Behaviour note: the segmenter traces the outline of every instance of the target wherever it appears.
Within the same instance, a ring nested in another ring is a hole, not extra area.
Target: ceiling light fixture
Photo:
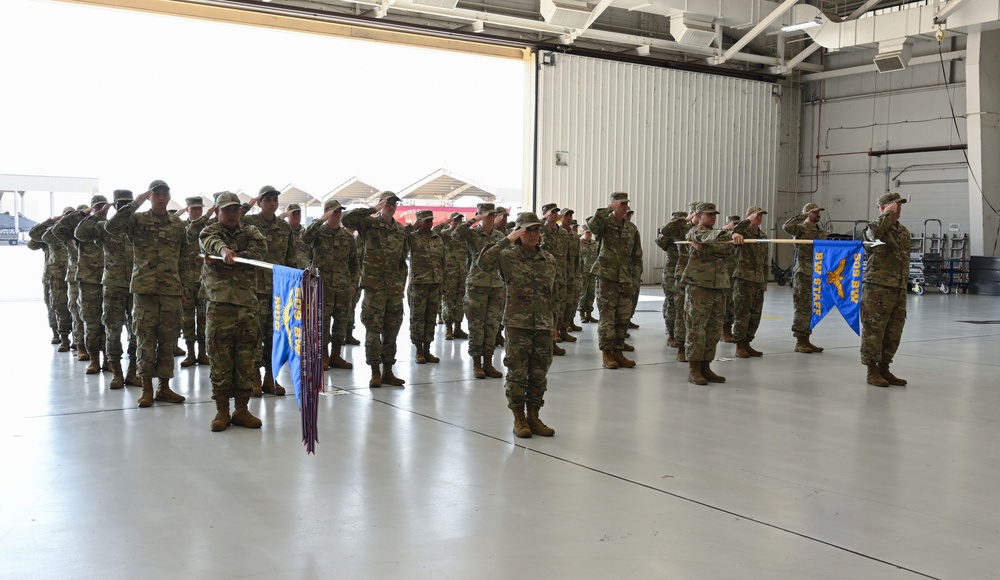
[[[787,26],[783,26],[781,29],[782,32],[792,32],[799,31],[823,25],[819,15],[817,15],[815,19],[801,23]]]

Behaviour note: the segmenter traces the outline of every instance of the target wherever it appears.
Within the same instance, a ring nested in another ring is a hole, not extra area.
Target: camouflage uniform
[[[50,275],[47,266],[50,260],[50,253],[49,246],[43,242],[34,240],[29,238],[27,246],[31,251],[43,251],[45,266],[43,269],[41,281],[43,288],[43,300],[46,307],[47,322],[53,334],[53,344],[60,342],[59,338],[58,325],[56,314],[52,304],[50,286]]]
[[[360,264],[354,236],[347,231],[345,227],[330,228],[325,220],[314,220],[304,231],[301,237],[312,255],[311,266],[319,269],[323,284],[324,307],[323,312],[324,345],[332,344],[335,349],[344,344],[349,324],[353,318],[352,311],[354,288],[360,268]]]
[[[409,257],[411,273],[406,293],[410,312],[410,340],[415,345],[429,345],[434,339],[436,322],[441,300],[441,294],[445,268],[445,243],[441,235],[434,231],[425,234],[414,228],[409,234]],[[422,211],[417,213],[417,221],[421,220]],[[431,214],[427,219],[432,218],[433,212],[424,210]]]
[[[580,296],[582,285],[581,277],[582,267],[580,237],[561,224],[561,228],[566,234],[567,261],[566,266],[566,297],[563,311],[560,317],[566,327],[573,326],[573,322]]]
[[[348,228],[350,234],[354,237],[357,250],[358,260],[359,267],[355,276],[351,282],[354,290],[352,295],[351,308],[347,326],[347,337],[344,344],[359,344],[360,342],[353,336],[357,321],[357,309],[362,297],[361,278],[361,269],[360,265],[364,263],[365,251],[363,240],[358,235],[356,231]]]
[[[183,308],[182,323],[183,336],[187,346],[188,361],[194,362],[196,358],[193,351],[196,342],[201,347],[201,357],[204,353],[205,336],[207,322],[205,297],[201,291],[201,279],[203,258],[200,257],[201,251],[199,243],[199,237],[202,230],[210,224],[210,218],[206,214],[196,219],[189,219],[186,224],[187,250],[183,258],[187,262],[186,269],[187,274],[183,281],[185,300]],[[200,197],[187,199],[187,207],[201,207],[203,203]]]
[[[738,265],[738,258],[737,251],[735,248],[729,255],[726,262],[727,271],[730,278],[730,290],[727,298],[727,306],[724,323],[723,339],[732,343],[732,327],[734,323],[735,315],[735,301],[733,300],[735,288],[735,278],[733,276]],[[728,217],[728,223],[737,224],[744,220],[739,216],[734,215]]]
[[[635,225],[624,219],[620,222],[613,217],[611,209],[605,207],[596,211],[587,224],[599,244],[599,256],[590,272],[597,277],[597,298],[599,314],[599,348],[603,351],[622,351],[631,316],[632,302],[642,276],[642,251],[639,232]],[[612,196],[626,195],[617,193]]]
[[[497,270],[484,270],[475,261],[471,266],[466,280],[465,313],[468,320],[469,332],[468,354],[473,357],[481,356],[491,361],[496,347],[496,338],[501,322],[504,299],[504,284]],[[473,227],[469,222],[464,222],[453,231],[453,236],[465,243],[470,256],[478,257],[484,248],[497,243],[505,235],[495,227],[489,234],[480,226]]]
[[[683,240],[686,233],[686,212],[674,212],[671,219],[658,233],[656,243],[667,255],[666,262],[661,274],[661,286],[665,295],[662,311],[666,332],[670,337],[674,337],[674,323],[676,316],[675,296],[676,288],[675,271],[678,259],[678,246],[675,242]]]
[[[861,360],[864,365],[884,365],[887,371],[899,346],[906,317],[907,285],[909,273],[910,245],[910,231],[887,213],[871,221],[863,232],[866,241],[883,241],[884,245],[867,248],[866,265],[863,280],[861,311],[862,330],[861,335]],[[880,197],[879,206],[901,201],[899,195],[891,193]]]
[[[581,273],[582,286],[579,304],[579,310],[582,317],[590,318],[594,308],[594,304],[596,293],[596,277],[590,273],[597,259],[598,251],[598,245],[596,241],[592,240],[580,239]]]
[[[361,286],[364,290],[361,319],[366,329],[365,350],[366,362],[369,366],[386,365],[387,369],[396,362],[397,336],[403,321],[403,299],[408,270],[405,259],[408,251],[407,236],[403,226],[393,219],[389,224],[376,215],[375,208],[358,208],[345,213],[342,219],[343,226],[357,230],[365,248],[361,271]]]
[[[469,250],[465,242],[454,235],[454,231],[445,223],[434,228],[439,231],[445,244],[445,273],[442,288],[443,318],[445,323],[459,328],[464,318],[465,283],[469,273]]]
[[[754,341],[756,331],[760,323],[768,274],[768,264],[769,246],[765,243],[739,245],[735,251],[736,259],[736,267],[732,275],[732,297],[734,316],[732,331],[733,340],[737,343],[748,343]],[[766,233],[760,228],[755,233],[747,220],[742,220],[736,227],[741,228],[746,239],[766,239]],[[760,208],[750,208],[749,214],[754,210]]]
[[[78,252],[75,241],[72,237],[72,227],[68,232],[63,232],[61,236],[57,232],[56,227],[62,220],[51,226],[42,239],[49,243],[58,242],[65,248],[67,259],[66,279],[67,285],[67,308],[71,317],[71,326],[74,348],[86,348],[84,338],[84,323],[80,314],[80,290],[78,278]],[[76,207],[75,212],[83,211],[87,206],[80,206]],[[64,214],[63,219],[67,218],[71,214]]]
[[[104,269],[103,250],[91,241],[82,241],[74,235],[78,225],[86,220],[103,221],[102,217],[88,216],[78,211],[66,216],[53,227],[56,236],[65,241],[71,253],[75,252],[77,256],[77,280],[79,287],[79,310],[84,329],[84,346],[93,361],[97,362],[105,344],[104,328],[102,324],[103,288],[101,282]],[[92,204],[108,202],[103,196],[93,196]],[[99,368],[93,362],[91,367]]]
[[[794,269],[793,295],[794,315],[791,329],[795,337],[809,337],[812,332],[810,328],[812,309],[812,275],[813,257],[811,244],[796,246],[796,257]],[[818,224],[807,223],[808,210],[799,215],[789,218],[782,227],[784,231],[796,239],[808,240],[827,239],[827,234]]]
[[[687,329],[685,309],[687,286],[683,279],[684,271],[688,265],[691,248],[688,244],[678,245],[677,263],[674,270],[675,296],[674,340],[679,349],[678,360],[682,362],[686,362],[686,355],[679,351],[685,347]],[[678,232],[686,241],[688,232],[693,228],[693,224],[686,220],[681,224],[677,224]],[[692,208],[697,204],[692,204]]]
[[[68,336],[72,331],[72,317],[68,308],[68,285],[66,279],[67,261],[67,254],[65,245],[51,234],[46,237],[52,226],[56,223],[54,219],[49,219],[35,225],[29,232],[29,236],[32,241],[43,244],[47,247],[45,271],[48,279],[48,291],[49,301],[56,318],[57,332],[65,345],[65,349],[61,346],[59,350],[64,353],[68,348]]]
[[[575,303],[568,307],[569,297],[569,280],[572,267],[570,263],[571,259],[571,240],[574,236],[557,225],[552,226],[542,225],[541,229],[542,237],[542,245],[545,251],[556,260],[555,288],[552,295],[553,304],[554,328],[558,331],[565,331],[566,325],[565,312],[569,307],[572,316],[572,307]],[[554,211],[558,211],[558,207]]]

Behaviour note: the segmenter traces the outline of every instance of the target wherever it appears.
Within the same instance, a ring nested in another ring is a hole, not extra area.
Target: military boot
[[[56,345],[61,343],[61,340],[56,330],[53,330],[53,335],[50,344]]]
[[[82,342],[77,345],[77,361],[87,361],[91,360],[91,357],[83,343]]]
[[[701,368],[702,374],[709,382],[716,383],[725,383],[726,379],[724,376],[718,375],[711,370],[710,365],[710,361],[701,361]]]
[[[899,386],[905,386],[908,382],[906,380],[895,376],[890,372],[888,364],[879,363],[878,368],[880,374],[890,385]]]
[[[806,353],[810,353],[814,352],[809,343],[808,337],[804,336],[799,336],[795,347],[793,352]]]
[[[876,364],[867,364],[867,384],[879,387],[888,387],[889,383],[882,375],[879,371],[879,366]]]
[[[744,345],[747,352],[751,357],[762,357],[763,353],[754,349],[749,341],[745,341]]]
[[[483,357],[483,370],[486,376],[490,378],[503,378],[503,373],[496,369],[493,365],[493,358],[492,353],[491,355]]]
[[[330,360],[330,368],[344,369],[347,370],[353,369],[353,364],[342,358],[342,345],[334,345],[332,356]]]
[[[103,363],[101,369],[103,371],[109,372],[113,372],[112,364],[108,357],[106,353],[102,351],[102,357]]]
[[[382,383],[394,386],[404,386],[405,381],[395,376],[393,373],[391,364],[384,364],[381,379]]]
[[[109,384],[109,388],[113,390],[124,388],[125,380],[120,361],[112,361],[113,377]]]
[[[482,366],[482,356],[473,356],[473,361],[474,367],[473,372],[474,378],[479,379],[484,379],[486,376],[485,372]]]
[[[371,388],[377,388],[382,386],[381,379],[381,372],[380,365],[376,364],[371,365],[372,375],[370,379],[369,386]]]
[[[62,335],[60,344],[56,352],[68,352],[70,349],[70,343],[68,335]]]
[[[588,312],[587,315],[587,321],[591,323],[598,323],[599,319],[593,317],[592,312]]]
[[[552,350],[552,354],[556,356],[563,356],[566,354],[566,350],[559,346],[554,342],[553,341]]]
[[[676,358],[677,362],[688,362],[686,355],[685,347],[684,343],[678,343],[678,352]]]
[[[198,354],[196,358],[197,364],[202,365],[210,365],[210,359],[207,352],[205,340],[203,339],[197,341]]]
[[[677,343],[672,331],[668,331],[667,336],[668,336],[667,341],[667,345],[670,347],[676,348],[677,347]]]
[[[187,354],[185,350],[175,345],[174,352],[174,356],[183,356]]]
[[[277,396],[284,396],[286,391],[274,378],[271,367],[269,364],[265,366],[265,375],[261,387],[262,393],[266,393]]]
[[[574,320],[570,320],[568,324],[567,325],[567,330],[577,332],[584,330],[579,326],[575,324]]]
[[[139,407],[150,407],[153,403],[153,395],[152,378],[141,378],[141,384],[142,390],[141,395],[137,402]]]
[[[453,327],[453,323],[449,322],[447,323],[446,324],[446,329],[445,340],[449,340],[449,341],[454,339]]]
[[[558,332],[558,330],[554,329],[552,331],[552,337],[553,343],[558,343],[562,342],[562,340]]]
[[[349,331],[345,339],[344,343],[348,345],[359,345],[361,344],[359,340],[353,336],[353,331]]]
[[[602,350],[602,364],[604,368],[611,369],[615,369],[619,368],[619,366],[613,355],[613,351],[609,350]]]
[[[251,372],[252,378],[252,391],[251,396],[255,398],[261,398],[263,394],[262,387],[260,369],[259,367],[254,367]]]
[[[216,432],[224,431],[231,423],[232,419],[229,408],[229,397],[224,398],[216,396],[215,400],[217,411],[215,418],[211,422],[211,431]]]
[[[732,324],[724,324],[722,331],[722,341],[725,342],[730,343],[734,342],[732,334]]]
[[[130,357],[124,381],[125,385],[132,386],[142,386],[141,382],[138,376],[134,356]]]
[[[238,396],[235,400],[235,411],[232,415],[231,424],[234,425],[252,429],[259,429],[262,425],[262,421],[258,418],[252,415],[248,408],[249,397],[244,396]]]
[[[738,341],[736,344],[735,356],[741,358],[750,358],[750,355],[747,349],[748,347],[748,343],[744,341]]]
[[[619,368],[631,368],[635,366],[636,362],[632,360],[628,359],[623,355],[621,350],[613,350],[612,355],[614,359],[618,364]]]
[[[689,373],[688,382],[699,385],[708,385],[708,380],[702,375],[702,364],[698,361],[689,361]]]
[[[815,345],[811,343],[808,336],[804,338],[807,345],[813,352],[820,353],[824,351],[824,348]]]
[[[549,427],[542,422],[538,416],[540,407],[528,404],[527,407],[527,418],[526,422],[532,434],[546,437],[550,437],[555,434],[555,430]]]
[[[469,336],[461,327],[461,323],[456,321],[455,326],[453,333],[454,338],[463,339],[469,338]]]
[[[440,363],[440,358],[433,355],[430,350],[431,344],[430,342],[424,342],[424,357],[428,363]]]
[[[181,368],[187,368],[193,366],[197,363],[197,359],[194,346],[194,341],[186,341],[187,350],[186,352],[186,356],[180,363]]]
[[[590,323],[590,320],[588,319],[587,312],[586,312],[582,310],[581,309],[580,314],[581,323]]]
[[[631,329],[637,329],[641,327],[637,324],[636,324],[630,320],[628,324],[628,328]]]
[[[519,438],[529,438],[532,436],[532,432],[527,423],[525,415],[525,411],[523,407],[519,407],[512,410],[514,417],[513,433]]]
[[[424,352],[424,346],[422,342],[419,342],[414,344],[416,352],[415,359],[416,364],[426,364],[427,361]]]
[[[84,374],[98,374],[101,372],[100,355],[95,352],[95,356],[91,357],[90,363],[86,369]]]
[[[559,329],[559,335],[561,339],[565,342],[576,342],[578,339],[568,333],[566,327]]]
[[[158,387],[154,399],[158,401],[172,403],[182,403],[187,399],[183,396],[178,394],[171,390],[169,386],[170,378],[159,378]]]
[[[635,350],[634,346],[624,342],[623,341],[621,350],[625,352],[632,352]]]

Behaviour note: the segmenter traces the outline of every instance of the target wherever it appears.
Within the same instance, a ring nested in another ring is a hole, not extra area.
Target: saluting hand
[[[178,212],[174,215],[177,217],[183,216],[182,215],[187,212],[188,208],[187,206],[186,206],[177,211]]]
[[[152,189],[147,191],[143,193],[136,197],[133,203],[136,207],[140,206],[148,200],[149,200],[153,193]]]
[[[514,243],[523,236],[526,231],[527,230],[520,228],[514,230],[506,236],[508,240]]]

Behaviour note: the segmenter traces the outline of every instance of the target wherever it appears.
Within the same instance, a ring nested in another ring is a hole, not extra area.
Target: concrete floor
[[[632,340],[639,367],[614,371],[602,369],[593,324],[553,363],[543,419],[558,431],[554,438],[515,439],[500,380],[473,380],[464,341],[435,341],[441,365],[415,365],[407,348],[397,368],[407,387],[369,390],[361,346],[347,349],[358,370],[327,372],[328,395],[320,401],[320,442],[314,457],[304,453],[294,397],[267,397],[250,404],[265,424],[261,430],[208,431],[214,412],[206,368],[178,369],[174,388],[189,398],[186,404],[135,408],[139,389],[107,390],[108,376],[85,376],[83,364],[49,346],[41,301],[17,296],[0,299],[1,349],[6,376],[0,408],[0,578],[601,578],[994,578],[1000,575],[1000,380],[1000,326],[958,321],[1000,321],[997,298],[929,293],[910,299],[908,320],[895,370],[910,386],[884,389],[866,386],[856,338],[835,312],[813,334],[826,353],[805,355],[792,353],[789,289],[771,286],[757,346],[763,359],[721,359],[712,367],[729,378],[725,385],[696,386],[686,382],[686,368],[665,345],[657,286],[644,288]],[[720,357],[732,357],[734,345],[722,344]]]

